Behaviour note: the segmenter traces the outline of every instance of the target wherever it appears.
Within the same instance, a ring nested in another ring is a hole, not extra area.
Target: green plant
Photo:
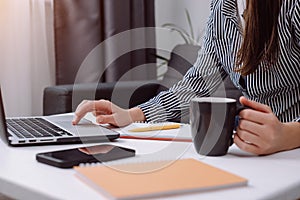
[[[163,24],[162,27],[170,29],[171,32],[175,31],[176,32],[180,35],[187,45],[188,44],[195,45],[199,45],[200,43],[201,38],[201,34],[195,34],[194,29],[192,23],[191,17],[189,11],[186,9],[185,8],[185,13],[189,29],[189,31],[184,30],[182,27],[175,25],[177,24],[169,23]]]
[[[178,33],[185,43],[185,44],[194,45],[199,45],[200,47],[200,42],[202,38],[202,34],[201,33],[195,34],[194,27],[193,28],[191,17],[189,12],[186,8],[185,10],[185,13],[188,26],[188,29],[190,30],[185,30],[185,29],[173,23],[166,23],[162,25],[162,27],[168,29],[172,32],[174,32]],[[157,54],[155,55],[157,59],[161,60],[157,67],[159,69],[168,64],[169,60],[169,59],[163,56]],[[163,72],[162,74],[158,75],[158,78],[162,78],[164,76]]]

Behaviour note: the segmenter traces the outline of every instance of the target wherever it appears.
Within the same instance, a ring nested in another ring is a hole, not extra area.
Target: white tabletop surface
[[[165,160],[185,158],[193,158],[236,174],[248,179],[249,181],[247,186],[188,194],[165,197],[160,199],[203,199],[207,200],[214,199],[249,199],[253,200],[264,199],[295,199],[300,198],[300,149],[275,154],[268,156],[253,156],[239,150],[236,146],[232,146],[226,156],[218,157],[200,157],[194,150],[192,143],[140,140],[120,139],[113,143],[121,146],[130,147],[136,149],[137,153],[136,157],[113,162],[136,162]],[[35,157],[36,153],[76,147],[80,145],[63,145],[31,147],[9,147],[0,140],[0,193],[19,199],[87,199],[91,200],[96,199],[107,199],[102,194],[82,182],[76,177],[74,169],[60,169],[36,162]]]

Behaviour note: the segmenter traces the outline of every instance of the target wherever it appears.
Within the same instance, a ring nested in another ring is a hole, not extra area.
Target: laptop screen
[[[8,140],[7,129],[5,116],[3,103],[2,99],[1,88],[0,89],[0,136],[1,140],[2,140],[7,144],[8,144]]]

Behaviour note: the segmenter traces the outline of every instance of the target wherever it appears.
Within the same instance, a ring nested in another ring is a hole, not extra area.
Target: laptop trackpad
[[[75,126],[71,123],[73,119],[73,114],[66,114],[62,115],[56,115],[44,117],[48,120],[54,123],[60,127],[68,131],[74,135],[75,136],[83,137],[90,136],[110,135],[114,135],[118,134],[118,133],[114,131],[98,125],[96,125],[89,121],[85,119],[82,119],[79,124]]]

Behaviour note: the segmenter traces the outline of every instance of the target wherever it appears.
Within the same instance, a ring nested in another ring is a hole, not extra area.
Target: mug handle
[[[235,131],[237,126],[238,126],[240,118],[239,115],[240,112],[245,109],[253,109],[251,107],[242,105],[239,105],[236,110],[235,122],[234,129]]]
[[[236,111],[236,115],[238,115],[242,110],[247,109],[253,109],[251,107],[242,105],[238,105]]]
[[[234,130],[235,131],[239,123],[240,118],[239,115],[240,112],[245,109],[252,109],[251,107],[242,105],[238,105],[240,106],[237,106],[235,119]],[[230,147],[233,143],[233,137],[230,142]]]

